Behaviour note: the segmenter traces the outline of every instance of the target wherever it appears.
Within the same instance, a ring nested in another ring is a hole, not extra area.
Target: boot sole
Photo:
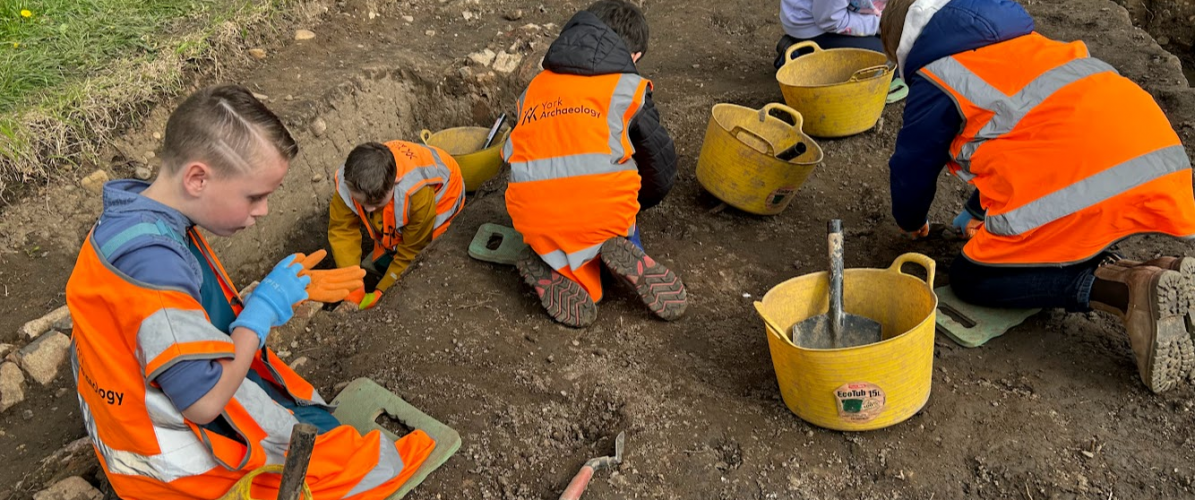
[[[634,288],[642,301],[656,316],[667,321],[672,321],[682,317],[687,307],[687,292],[680,278],[667,268],[649,257],[626,238],[615,238],[606,242],[601,249],[602,262],[616,275]]]
[[[1192,346],[1195,346],[1195,258],[1183,257],[1179,261],[1180,265],[1178,270],[1183,277],[1183,288],[1186,298],[1186,311],[1184,315],[1184,326],[1191,341]],[[1187,362],[1189,366],[1186,372],[1189,379],[1195,380],[1195,353],[1190,353],[1190,358]]]
[[[546,263],[532,261],[539,256],[532,256],[517,261],[516,266],[525,283],[535,290],[545,311],[556,321],[569,327],[582,328],[591,324],[596,320],[597,308],[590,295],[577,283],[554,271]]]
[[[1153,345],[1142,377],[1153,392],[1160,393],[1172,388],[1183,378],[1189,375],[1195,365],[1195,346],[1186,327],[1186,318],[1191,301],[1187,278],[1181,273],[1170,271],[1160,274],[1151,286],[1151,302],[1157,309],[1153,312],[1156,319]]]

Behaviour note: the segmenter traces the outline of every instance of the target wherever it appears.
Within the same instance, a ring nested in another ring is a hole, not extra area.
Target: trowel
[[[881,324],[866,317],[845,313],[842,306],[843,282],[843,233],[841,220],[833,219],[828,224],[828,245],[830,266],[829,275],[829,309],[827,314],[811,317],[793,326],[792,340],[795,345],[809,349],[833,349],[859,346],[879,342],[882,337]]]
[[[559,500],[578,500],[588,485],[595,471],[614,468],[622,464],[625,438],[625,431],[618,434],[615,440],[615,455],[593,458],[587,461],[573,478],[563,494],[559,498]]]

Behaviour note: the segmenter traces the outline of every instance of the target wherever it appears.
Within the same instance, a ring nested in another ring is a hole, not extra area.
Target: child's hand
[[[366,293],[363,286],[348,295],[344,300],[356,305],[359,311],[371,309],[377,305],[384,293],[379,289],[372,292]]]
[[[260,340],[260,347],[264,347],[266,339],[271,328],[285,324],[293,315],[293,305],[309,298],[306,289],[311,280],[308,276],[299,276],[303,268],[302,263],[297,261],[297,255],[291,255],[281,261],[257,287],[247,301],[244,309],[229,328],[245,327],[257,334]]]

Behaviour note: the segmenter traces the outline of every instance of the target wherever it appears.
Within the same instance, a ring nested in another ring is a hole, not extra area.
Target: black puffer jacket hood
[[[558,73],[588,76],[616,73],[638,73],[630,52],[620,36],[589,11],[581,11],[574,15],[563,28],[559,36],[548,49],[543,62],[543,68]]]

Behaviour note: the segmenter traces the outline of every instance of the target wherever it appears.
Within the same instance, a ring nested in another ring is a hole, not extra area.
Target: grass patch
[[[138,114],[165,96],[175,95],[192,82],[185,76],[192,71],[219,71],[227,57],[244,49],[245,35],[291,13],[307,14],[307,8],[324,0],[1,0],[0,5],[0,194],[11,193],[15,185],[52,180],[57,172],[94,159],[101,144]]]

